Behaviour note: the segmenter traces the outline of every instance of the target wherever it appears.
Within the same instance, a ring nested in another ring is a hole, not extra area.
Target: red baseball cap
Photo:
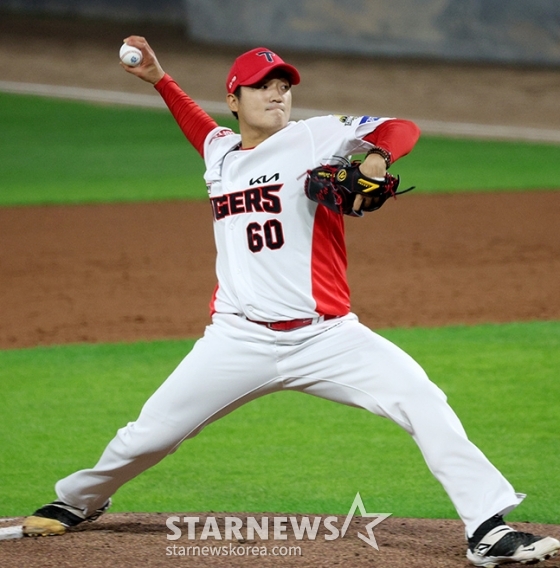
[[[234,62],[227,77],[226,88],[228,93],[233,93],[238,86],[250,86],[256,84],[272,71],[278,69],[285,71],[292,85],[297,85],[300,81],[300,75],[296,68],[291,65],[287,64],[276,54],[270,50],[264,47],[258,47],[239,56]]]

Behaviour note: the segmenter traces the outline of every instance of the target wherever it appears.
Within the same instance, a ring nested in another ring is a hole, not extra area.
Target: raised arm
[[[143,56],[142,63],[136,67],[130,67],[120,63],[126,71],[153,85],[162,97],[185,136],[202,157],[205,138],[218,125],[200,106],[195,103],[162,68],[154,52],[144,37],[138,36],[130,36],[123,41],[140,49]]]

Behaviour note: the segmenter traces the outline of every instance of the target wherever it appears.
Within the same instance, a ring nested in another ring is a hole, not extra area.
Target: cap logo
[[[261,51],[256,54],[256,55],[260,56],[264,56],[266,58],[267,62],[272,63],[274,62],[274,53],[270,51]]]
[[[230,90],[233,84],[237,79],[237,75],[234,75],[230,81],[228,85],[228,87]]]

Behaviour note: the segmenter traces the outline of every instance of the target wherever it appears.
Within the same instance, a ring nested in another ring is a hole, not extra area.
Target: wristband
[[[385,161],[387,170],[389,168],[392,162],[392,156],[390,152],[380,147],[376,146],[375,146],[369,150],[366,154],[366,159],[369,154],[377,154],[381,156]]]

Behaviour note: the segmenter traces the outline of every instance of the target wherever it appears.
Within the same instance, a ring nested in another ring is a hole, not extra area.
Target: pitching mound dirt
[[[285,566],[301,568],[341,567],[346,568],[454,568],[471,565],[465,558],[466,549],[463,537],[463,526],[460,521],[421,519],[401,519],[388,517],[373,529],[377,550],[357,535],[367,536],[366,525],[372,520],[354,517],[344,538],[325,540],[333,534],[322,525],[313,540],[307,536],[296,538],[290,522],[286,523],[286,540],[235,540],[189,540],[186,525],[180,525],[183,535],[177,540],[167,540],[175,534],[166,527],[168,516],[199,517],[200,526],[204,526],[207,513],[168,513],[162,514],[107,514],[95,523],[84,525],[60,537],[25,538],[0,543],[0,563],[5,568],[74,568],[84,566],[91,568],[104,568],[111,566],[122,568],[169,568],[175,566],[230,568]],[[560,526],[552,525],[513,523],[515,529],[547,534],[560,538]],[[214,514],[221,535],[225,535],[224,527],[226,514]],[[558,568],[558,561],[553,560],[547,564],[547,568]],[[246,528],[246,514],[236,514]],[[262,526],[262,515],[255,515],[258,522]],[[316,517],[309,514],[311,524]],[[302,516],[297,516],[299,526]],[[344,520],[341,516],[339,528]]]

